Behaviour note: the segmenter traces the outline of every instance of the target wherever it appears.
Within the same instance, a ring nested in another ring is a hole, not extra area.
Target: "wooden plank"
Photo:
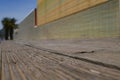
[[[78,79],[85,80],[89,80],[95,78],[93,79],[100,80],[118,80],[120,77],[120,71],[118,71],[111,69],[92,64],[88,63],[78,60],[60,55],[55,54],[42,50],[41,50],[31,47],[26,46],[21,44],[22,45],[16,44],[17,43],[6,41],[8,42],[2,43],[2,54],[2,76],[1,80],[53,80],[51,79],[58,80],[80,80]],[[97,73],[94,73],[95,72]]]
[[[0,47],[0,80],[1,80],[1,79],[2,74],[1,76],[2,69],[2,57],[1,46]],[[1,41],[0,43],[1,45]]]

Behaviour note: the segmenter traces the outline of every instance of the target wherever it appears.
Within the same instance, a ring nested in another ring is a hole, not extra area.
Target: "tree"
[[[1,29],[0,32],[0,39],[3,40],[4,38],[4,29]]]
[[[14,28],[18,27],[17,26],[16,21],[18,21],[14,18],[4,17],[6,18],[3,18],[1,22],[2,22],[4,30],[5,30],[5,39],[8,40],[10,36],[10,38],[12,41],[13,39]]]

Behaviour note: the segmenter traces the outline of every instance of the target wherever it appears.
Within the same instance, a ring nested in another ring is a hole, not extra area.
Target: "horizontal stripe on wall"
[[[37,3],[37,16],[38,26],[52,21],[68,15],[72,14],[77,12],[88,8],[107,1],[109,0],[38,0]]]

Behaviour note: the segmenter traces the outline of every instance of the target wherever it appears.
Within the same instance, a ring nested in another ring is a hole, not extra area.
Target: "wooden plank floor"
[[[42,50],[41,50],[31,47],[15,43],[12,41],[5,41],[0,44],[0,80],[120,80],[120,71],[118,70],[105,67],[82,61],[64,56],[55,54]]]

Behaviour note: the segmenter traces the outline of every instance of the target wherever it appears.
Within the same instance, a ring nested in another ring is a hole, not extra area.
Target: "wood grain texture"
[[[79,60],[65,56],[51,53],[46,50],[47,51],[40,49],[42,50],[33,47],[25,46],[24,44],[20,44],[10,41],[4,41],[0,46],[2,53],[0,53],[2,60],[1,65],[2,63],[2,69],[1,71],[2,75],[0,78],[2,80],[119,80],[120,78],[120,71],[118,70],[108,68],[93,64],[89,63]]]

